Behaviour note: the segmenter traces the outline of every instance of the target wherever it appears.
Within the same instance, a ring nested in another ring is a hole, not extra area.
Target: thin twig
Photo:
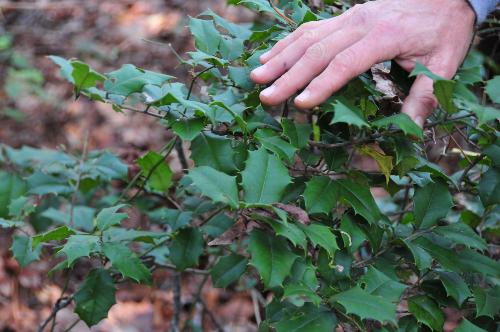
[[[297,25],[297,23],[288,17],[283,13],[282,13],[280,9],[275,5],[273,0],[269,0],[269,2],[272,8],[276,13],[276,14],[284,20],[290,25],[294,27],[298,26]]]
[[[74,215],[74,208],[78,197],[78,193],[82,177],[82,172],[83,166],[87,158],[88,149],[89,133],[89,129],[87,129],[85,133],[84,140],[83,152],[78,167],[78,176],[71,199],[70,214],[70,219],[69,223],[70,227],[73,227]]]
[[[80,318],[79,318],[75,320],[72,324],[68,326],[69,327],[65,329],[64,332],[68,332],[72,330],[81,320]]]

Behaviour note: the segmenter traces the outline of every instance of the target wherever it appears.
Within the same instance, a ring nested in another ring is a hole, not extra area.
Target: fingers
[[[251,78],[255,83],[262,84],[266,84],[276,79],[289,69],[299,60],[309,47],[318,42],[326,38],[339,29],[339,21],[335,21],[331,20],[328,24],[317,25],[313,25],[311,29],[309,25],[302,25],[307,27],[300,30],[301,32],[290,42],[283,44],[278,44],[271,50],[272,55],[265,64],[251,72]]]
[[[438,102],[433,92],[433,80],[425,75],[419,75],[415,80],[408,95],[405,100],[401,111],[406,114],[417,124],[421,127],[423,127],[427,118],[434,110],[438,106]],[[452,78],[458,67],[458,61],[453,61],[453,57],[450,52],[451,57],[441,54],[437,54],[426,63],[423,64],[435,74],[445,78]]]
[[[297,40],[307,31],[311,30],[324,24],[330,20],[322,20],[320,21],[310,22],[302,25],[296,30],[281,40],[276,43],[271,50],[265,53],[260,56],[260,62],[263,64],[267,63],[273,57],[280,53],[291,44]]]
[[[330,97],[331,94],[339,90],[353,78],[369,70],[372,65],[391,59],[397,56],[399,51],[399,45],[394,35],[395,32],[388,28],[381,26],[375,28],[363,38],[348,48],[337,54],[324,71],[308,85],[308,86],[295,100],[295,104],[300,108],[311,108],[320,104]]]
[[[362,30],[346,29],[338,31],[326,38],[321,40],[310,46],[288,72],[281,77],[270,87],[261,92],[260,98],[264,104],[274,105],[281,103],[308,84],[310,81],[325,69],[333,58],[339,53],[362,38]],[[272,59],[266,65],[273,63],[279,56]]]
[[[402,112],[408,115],[415,123],[421,127],[423,127],[426,119],[433,111],[437,106],[438,103],[436,98],[433,93],[433,81],[428,77],[423,75],[419,75],[414,82],[407,97],[404,102]]]

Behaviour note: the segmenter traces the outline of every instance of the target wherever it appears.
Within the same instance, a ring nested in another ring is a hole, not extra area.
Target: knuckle
[[[307,30],[303,33],[302,37],[304,40],[309,41],[316,40],[318,37],[318,32],[315,30]]]
[[[369,14],[366,5],[357,4],[350,10],[351,12],[350,18],[351,24],[359,26],[364,26],[366,25],[369,18]]]
[[[333,63],[334,70],[338,73],[345,75],[350,75],[350,74],[355,66],[357,60],[356,59],[356,55],[354,51],[350,49],[347,49],[340,53],[334,58]]]
[[[431,111],[437,107],[438,106],[438,102],[436,97],[432,94],[432,91],[425,91],[417,96],[416,97],[419,103],[423,105],[426,110]]]
[[[305,59],[314,61],[319,60],[320,60],[325,57],[326,53],[326,47],[324,43],[320,41],[314,44],[306,50],[304,55]]]

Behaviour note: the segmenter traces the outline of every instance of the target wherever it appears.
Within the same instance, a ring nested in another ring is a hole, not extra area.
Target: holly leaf
[[[356,109],[353,105],[348,105],[341,101],[337,100],[333,103],[334,111],[334,116],[330,124],[341,123],[346,123],[360,128],[363,127],[369,127],[369,124],[365,121],[361,115],[362,114],[361,110]]]
[[[451,224],[446,226],[441,226],[434,229],[433,232],[442,236],[452,241],[456,244],[464,245],[470,248],[475,248],[481,250],[487,250],[487,245],[486,241],[473,231],[472,228],[462,223],[458,222],[458,223]]]
[[[81,257],[89,257],[91,253],[96,251],[100,248],[99,241],[100,241],[98,236],[90,235],[80,235],[76,234],[69,237],[66,243],[63,247],[59,252],[65,254],[67,258],[66,263],[66,267],[71,267],[75,260]]]
[[[137,164],[139,165],[144,176],[148,178],[147,182],[149,187],[154,190],[162,192],[166,192],[172,183],[172,177],[173,173],[168,164],[164,160],[164,156],[154,151],[149,151],[137,160]]]
[[[374,319],[383,322],[387,321],[392,322],[396,322],[396,304],[389,302],[389,300],[382,297],[373,295],[362,289],[358,286],[357,286],[346,291],[340,293],[330,298],[330,303],[340,303],[345,309],[347,313],[358,315],[362,319]]]
[[[287,160],[288,162],[292,162],[297,149],[289,143],[284,140],[273,131],[268,129],[259,129],[255,132],[254,136],[265,148],[275,153],[280,159]]]
[[[242,184],[245,194],[245,202],[249,203],[268,204],[279,202],[287,186],[292,181],[287,169],[276,156],[269,154],[263,147],[258,150],[250,151],[249,156],[246,162],[246,169],[241,173],[242,177]]]
[[[422,139],[423,137],[423,130],[407,115],[403,113],[400,113],[387,117],[382,118],[372,122],[371,125],[377,128],[387,128],[391,125],[395,125],[407,135],[408,135]]]
[[[473,324],[469,321],[467,319],[463,318],[461,323],[460,324],[454,331],[455,332],[487,332],[487,331]]]
[[[341,199],[352,207],[356,213],[364,217],[370,224],[374,224],[379,221],[381,217],[381,213],[369,189],[368,185],[362,185],[347,179],[337,181],[341,189],[339,196]]]
[[[108,316],[108,312],[112,306],[116,303],[115,296],[115,286],[112,278],[107,270],[98,268],[91,271],[83,282],[74,296],[75,306],[75,313],[90,327],[95,325]]]
[[[32,237],[32,244],[33,248],[37,247],[39,243],[45,243],[51,241],[59,241],[64,240],[75,233],[74,231],[66,226],[62,226],[46,232]]]
[[[476,304],[476,317],[485,316],[492,318],[499,314],[500,310],[500,286],[493,287],[495,288],[486,289],[479,287],[474,287],[473,291]]]
[[[216,135],[212,133],[200,133],[191,143],[191,156],[196,166],[208,166],[225,173],[231,173],[237,171],[238,168],[235,162],[236,158],[236,151],[230,138],[224,136]]]
[[[151,283],[151,273],[149,270],[140,260],[126,245],[119,243],[104,243],[102,247],[104,255],[109,259],[113,267],[117,269],[121,273],[123,277],[132,279],[140,283]]]
[[[326,250],[330,256],[330,257],[334,257],[335,251],[339,249],[337,244],[335,235],[332,232],[329,227],[323,225],[317,224],[313,224],[306,226],[301,224],[300,226],[303,231],[307,236],[313,245],[315,247],[319,246]]]
[[[447,185],[437,182],[431,183],[422,188],[417,189],[414,198],[414,221],[418,228],[422,229],[429,228],[435,225],[440,219],[445,217],[453,206],[452,198]]]
[[[305,205],[308,212],[312,214],[319,213],[329,214],[334,207],[336,206],[340,191],[340,188],[337,182],[325,176],[314,176],[311,180],[307,182],[305,190],[303,194]]]
[[[408,300],[408,308],[410,312],[414,315],[418,322],[423,323],[431,329],[437,331],[442,331],[444,323],[444,314],[436,303],[429,297],[423,295],[419,295],[413,297]]]
[[[22,196],[26,191],[26,182],[16,175],[2,171],[0,171],[0,218],[4,218],[8,217],[9,213],[9,209],[8,208],[12,201]]]
[[[457,303],[461,306],[466,299],[472,296],[472,294],[469,288],[462,278],[456,273],[452,272],[441,271],[437,271],[439,278],[443,284],[445,288],[448,295],[457,301]]]
[[[189,267],[197,265],[200,257],[204,250],[204,242],[202,234],[198,229],[192,228],[184,228],[179,231],[172,241],[170,248],[170,259],[177,268],[178,270],[182,271]]]
[[[479,183],[478,187],[479,195],[484,206],[487,207],[496,204],[500,204],[500,168],[492,167],[483,175]]]
[[[310,303],[306,303],[303,307],[290,309],[286,311],[284,317],[274,324],[272,324],[275,328],[277,332],[315,332],[334,331],[337,324],[337,318],[334,313],[325,307],[318,307]]]
[[[288,118],[283,118],[282,121],[283,132],[286,137],[288,137],[291,144],[298,149],[301,149],[307,146],[309,142],[309,139],[312,133],[312,126],[306,123],[302,124],[303,123],[296,123]]]
[[[130,64],[125,64],[119,69],[107,74],[108,78],[104,83],[104,88],[108,94],[118,95],[126,97],[133,93],[142,93],[145,86],[148,85],[161,86],[173,78],[172,76],[162,74],[142,69]]]
[[[214,286],[218,288],[225,288],[231,284],[237,281],[245,271],[248,263],[248,259],[243,256],[235,254],[230,254],[230,255],[222,257],[218,261],[211,270],[211,277],[214,282]]]
[[[204,120],[201,118],[189,118],[187,119],[181,118],[174,121],[169,122],[173,131],[184,141],[190,141],[197,137],[204,127]]]
[[[221,202],[235,208],[239,206],[238,189],[236,183],[236,177],[225,174],[207,166],[201,166],[190,170],[188,175],[192,180],[195,186],[200,189],[203,195],[208,197],[215,202]]]
[[[499,104],[500,104],[500,76],[495,76],[494,78],[486,82],[485,90],[488,95],[493,102]]]
[[[115,206],[107,208],[102,209],[98,214],[95,220],[95,224],[100,231],[103,231],[113,226],[120,225],[121,221],[127,218],[129,216],[125,213],[117,213],[117,211],[127,206],[124,204],[120,204]]]
[[[30,237],[23,235],[14,235],[12,244],[11,249],[13,255],[21,267],[26,267],[30,263],[39,259],[42,247],[38,246],[34,247],[32,243],[32,239]]]
[[[219,47],[222,38],[219,32],[216,28],[212,20],[205,20],[189,17],[189,28],[195,40],[196,48],[203,52],[207,53],[211,55],[215,55]]]
[[[266,288],[272,288],[281,286],[284,280],[289,274],[292,268],[293,263],[298,257],[291,250],[285,238],[281,237],[276,237],[269,233],[256,229],[251,232],[248,249],[251,255],[250,264],[256,268],[262,279]]]
[[[370,266],[367,273],[362,277],[360,281],[363,286],[364,283],[364,290],[370,294],[382,297],[382,298],[387,299],[391,302],[395,303],[399,303],[401,295],[407,287],[407,286],[399,282],[395,281],[391,279],[386,275],[372,266]]]

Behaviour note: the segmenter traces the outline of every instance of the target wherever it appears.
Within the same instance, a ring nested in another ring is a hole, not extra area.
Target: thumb
[[[406,114],[417,124],[421,127],[423,127],[426,119],[433,111],[437,107],[438,103],[436,98],[433,93],[433,81],[428,77],[423,75],[419,75],[414,82],[408,95],[405,100],[401,111]]]

